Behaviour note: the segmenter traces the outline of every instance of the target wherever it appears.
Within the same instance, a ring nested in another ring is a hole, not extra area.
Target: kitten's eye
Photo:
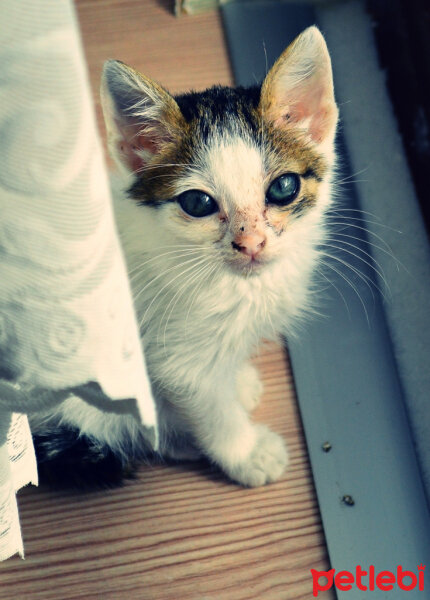
[[[292,202],[297,196],[300,190],[300,176],[294,173],[287,173],[274,180],[268,189],[266,195],[266,204],[274,204],[280,206],[285,206]]]
[[[216,212],[220,209],[214,199],[204,192],[197,190],[190,190],[180,194],[177,198],[177,200],[183,210],[191,216],[199,218],[208,216]]]

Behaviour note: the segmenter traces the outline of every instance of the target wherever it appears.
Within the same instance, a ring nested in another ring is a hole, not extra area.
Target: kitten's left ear
[[[120,167],[125,168],[126,172],[137,172],[167,143],[174,141],[185,127],[184,119],[176,102],[170,94],[155,82],[119,61],[112,60],[105,62],[101,85],[101,99],[108,137],[108,143],[111,155]]]
[[[331,145],[333,141],[337,122],[338,112],[334,97],[331,61],[324,38],[316,26],[307,29],[295,39],[279,58],[264,80],[261,93],[260,109],[264,117],[276,127],[287,129],[297,128],[306,131],[312,140],[318,144]]]

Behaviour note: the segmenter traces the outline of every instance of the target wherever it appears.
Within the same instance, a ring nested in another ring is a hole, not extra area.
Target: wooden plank
[[[231,483],[217,470],[204,462],[189,464],[161,464],[142,467],[136,480],[119,489],[88,494],[76,494],[31,488],[23,490],[18,496],[27,559],[23,561],[16,557],[0,564],[0,600],[120,600],[300,600],[311,599],[312,587],[310,568],[328,569],[325,545],[288,359],[280,345],[265,343],[255,360],[265,384],[264,399],[255,413],[255,419],[266,423],[285,438],[290,450],[291,464],[287,474],[277,483],[258,489],[244,489]],[[214,83],[230,84],[231,76],[219,14],[212,13],[176,20],[169,11],[171,3],[149,0],[78,0],[77,4],[95,98],[103,59],[110,57],[121,59],[160,81],[173,91],[205,87]],[[334,598],[331,593],[320,593],[319,599]]]

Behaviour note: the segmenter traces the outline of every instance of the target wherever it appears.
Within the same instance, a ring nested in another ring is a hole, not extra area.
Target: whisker
[[[344,177],[341,179],[336,182],[342,182],[355,177],[369,170],[370,166],[368,166],[356,172]]]
[[[189,316],[192,308],[196,299],[197,295],[206,279],[208,279],[215,271],[219,272],[222,267],[222,263],[215,263],[212,269],[210,270],[202,276],[202,281],[198,285],[195,290],[191,301],[189,305],[185,321],[184,330],[185,328],[185,335],[188,335],[187,325]]]
[[[165,178],[172,178],[172,174],[170,173],[159,173],[161,174],[151,175],[149,179],[151,181],[156,179]]]
[[[328,212],[340,212],[338,213],[347,212],[351,212],[360,213],[360,215],[368,215],[374,219],[381,221],[381,218],[377,215],[369,211],[359,208],[352,208],[340,206],[331,206],[333,207],[329,208]],[[364,217],[360,217],[364,220],[366,218]]]
[[[379,292],[382,296],[384,295],[372,278],[364,274],[357,268],[352,265],[346,261],[342,259],[337,256],[327,253],[324,254],[334,260],[336,260],[355,273],[365,284],[368,288],[372,296],[372,299],[375,300],[374,291],[373,293],[372,284]]]
[[[141,272],[136,274],[135,272],[136,270],[141,269],[147,264],[154,261],[166,256],[170,255],[174,255],[174,257],[182,257],[191,255],[196,253],[201,254],[201,249],[188,249],[186,250],[174,250],[167,252],[163,253],[148,259],[137,266],[133,269],[129,271],[129,275],[135,273],[134,275],[130,277],[130,281],[134,280],[137,276],[141,275]]]
[[[374,236],[376,238],[390,250],[391,250],[390,246],[387,243],[383,238],[374,232],[367,229],[367,228],[354,224],[347,222],[348,223],[336,222],[332,222],[328,224],[330,225],[329,226],[337,225],[338,226],[342,226],[343,228],[341,231],[350,227],[356,229],[362,230],[363,231],[367,234]],[[398,232],[396,233],[400,233],[402,232]],[[382,223],[381,226],[383,226]]]
[[[136,169],[136,173],[144,172],[145,171],[159,168],[172,167],[189,167],[192,165],[185,163],[163,163],[161,164],[150,164],[144,165],[137,170]]]
[[[368,312],[366,308],[365,304],[362,298],[357,289],[347,276],[346,276],[338,269],[332,265],[327,262],[322,263],[335,272],[347,282],[347,283],[353,290],[362,304],[368,325],[370,326],[370,322]],[[334,258],[329,255],[325,255],[331,258]]]
[[[402,231],[394,229],[389,226],[385,224],[380,222],[358,217],[344,216],[339,214],[331,213],[334,214],[336,219],[340,219],[347,222],[352,221],[358,221],[364,224],[362,225],[368,224],[372,224],[389,230],[402,235]],[[331,216],[330,211],[327,211],[326,215]],[[340,224],[344,225],[344,223],[332,223],[341,225]],[[356,226],[355,224],[351,224],[351,227]],[[368,231],[365,227],[364,230]],[[373,232],[368,232],[371,233]]]
[[[347,310],[349,317],[351,318],[349,307],[344,296],[339,289],[320,269],[316,269],[317,273],[321,275],[337,292],[343,301]],[[323,262],[323,265],[327,266],[326,263]]]
[[[153,298],[150,303],[145,312],[139,324],[141,329],[148,313],[154,302],[161,293],[178,278],[181,277],[190,270],[200,266],[200,264],[207,259],[200,257],[198,257],[185,262],[185,264],[193,263],[181,272],[167,282],[157,293]],[[166,273],[161,273],[157,278],[164,274]],[[176,265],[175,267],[182,266],[184,265]],[[198,260],[197,264],[193,264]],[[153,279],[152,281],[148,283],[152,283]]]
[[[384,293],[371,277],[363,273],[357,268],[352,265],[346,261],[334,255],[329,254],[325,253],[329,257],[340,262],[345,266],[354,272],[366,285],[371,293],[373,300],[375,300],[375,298],[371,284],[373,285],[375,289],[379,292],[384,299],[386,299]],[[342,249],[332,245],[331,247],[342,250]],[[343,251],[348,252],[344,248]]]
[[[386,278],[380,266],[369,253],[366,252],[359,247],[351,243],[340,240],[339,243],[346,244],[355,248],[362,252],[370,258],[380,268],[376,268],[374,265],[355,253],[349,250],[337,245],[324,243],[324,245],[340,250],[349,254],[360,260],[366,264],[375,271],[382,280],[387,288],[389,288]],[[363,274],[363,276],[367,276]],[[382,293],[380,289],[380,293]]]
[[[156,281],[161,277],[173,270],[174,270],[183,266],[186,264],[193,263],[202,258],[199,256],[187,260],[183,262],[173,266],[168,269],[164,271],[163,271],[156,276],[150,279],[146,285],[141,289],[134,299],[135,303],[139,297],[145,290],[148,286],[152,284]]]
[[[159,335],[162,323],[166,314],[172,304],[172,307],[166,321],[163,334],[163,346],[165,351],[166,333],[168,324],[174,309],[177,303],[186,289],[192,285],[196,278],[198,278],[202,271],[207,268],[208,264],[206,260],[201,267],[200,265],[196,272],[192,274],[191,278],[187,279],[177,291],[174,295],[170,300],[160,320],[157,336],[157,343],[159,340]]]
[[[326,211],[327,216],[336,215],[336,218],[340,218],[346,220],[351,220],[360,221],[364,224],[368,223],[387,228],[395,233],[401,234],[404,232],[390,227],[384,223],[380,222],[383,220],[379,216],[369,211],[364,210],[355,208],[339,207],[334,206]],[[365,216],[359,217],[355,217],[348,215],[341,215],[345,212],[351,212],[360,213],[360,215],[366,215],[370,216],[373,220],[368,220]]]
[[[379,218],[378,216],[371,212],[360,208],[356,208],[339,206],[337,207],[332,207],[336,209],[334,210],[353,212],[357,212],[370,215],[375,218]]]
[[[366,242],[368,245],[373,247],[386,254],[395,261],[398,271],[400,265],[407,272],[409,271],[404,264],[395,256],[390,246],[386,242],[386,246],[390,249],[388,250],[366,239]],[[339,232],[335,232],[335,235],[350,238],[358,241],[362,241],[362,238]],[[337,240],[340,241],[342,240]]]
[[[146,255],[150,253],[153,254],[159,251],[159,250],[163,250],[169,248],[188,251],[188,250],[192,250],[201,251],[209,250],[211,249],[205,246],[200,246],[193,244],[188,245],[184,244],[168,244],[164,245],[155,247],[150,251],[143,251],[143,255]],[[140,268],[145,261],[142,263],[140,263],[131,269],[128,270],[129,274],[135,271]],[[155,258],[162,255],[157,254]]]
[[[348,181],[341,180],[339,181],[335,181],[333,185],[336,186],[344,186],[351,185],[356,183],[367,182],[365,183],[369,182],[369,180],[365,180],[361,179],[362,180],[356,179],[352,179]]]
[[[154,247],[151,251],[152,252],[167,248],[175,248],[196,249],[207,249],[207,246],[200,245],[194,244],[164,244],[166,245],[158,246]]]

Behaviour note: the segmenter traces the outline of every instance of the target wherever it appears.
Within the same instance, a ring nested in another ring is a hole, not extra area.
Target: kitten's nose
[[[266,242],[265,236],[259,233],[248,233],[250,234],[241,235],[237,236],[232,243],[233,248],[252,258],[256,257],[260,253],[264,246]]]

